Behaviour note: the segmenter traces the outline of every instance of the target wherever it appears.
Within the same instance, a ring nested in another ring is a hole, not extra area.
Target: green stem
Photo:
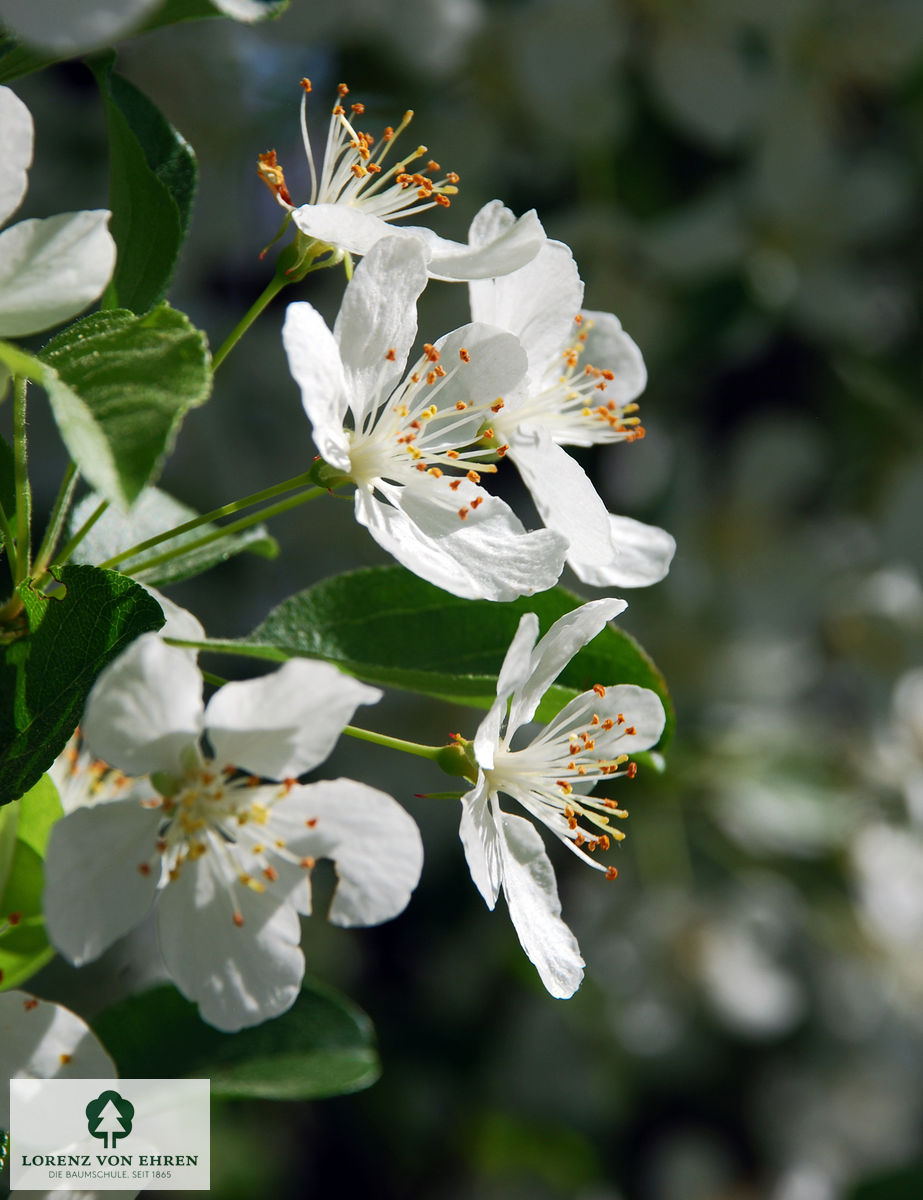
[[[28,475],[27,420],[27,398],[28,380],[24,377],[16,377],[14,383],[13,414],[14,436],[14,482],[17,508],[16,515],[16,548],[17,556],[14,586],[19,584],[29,576],[31,568],[31,492]]]
[[[226,536],[239,532],[263,520],[279,514],[326,493],[324,488],[311,488],[217,529],[202,537],[182,544],[174,549],[132,565],[125,573],[134,576],[141,572],[165,563],[178,556],[200,548]],[[109,561],[102,566],[112,565]]]
[[[100,565],[105,568],[111,568],[126,559],[131,558],[168,540],[225,516],[231,515],[236,512],[311,482],[311,473],[304,473],[288,480],[212,510],[142,542],[109,558]]]
[[[42,573],[53,555],[62,531],[69,509],[78,477],[78,470],[72,461],[64,474],[45,534],[36,556],[35,565],[35,574]]]
[[[218,369],[224,360],[240,339],[266,307],[283,288],[291,281],[276,274],[251,307],[230,333],[213,357],[212,368],[214,373]]]
[[[55,566],[62,566],[68,561],[72,553],[103,514],[109,506],[109,501],[103,500],[68,541],[55,558]]]
[[[0,503],[0,533],[7,556],[11,573],[15,578],[16,572],[16,564],[17,560],[14,535],[5,512]]]
[[[343,733],[358,739],[417,756],[437,761],[443,753],[444,747],[424,745],[353,726],[348,725],[343,728]]]

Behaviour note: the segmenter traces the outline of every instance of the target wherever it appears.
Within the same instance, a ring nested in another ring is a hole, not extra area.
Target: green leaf
[[[381,1072],[369,1018],[350,1001],[324,984],[306,981],[298,999],[287,1013],[261,1025],[232,1034],[220,1032],[198,1018],[196,1006],[167,985],[124,1001],[103,1013],[94,1024],[94,1031],[116,1061],[121,1077],[210,1077],[212,1097],[293,1100],[315,1099],[357,1091],[374,1084]],[[151,1029],[169,1029],[169,1038],[151,1038]]]
[[[17,923],[0,934],[0,990],[20,986],[55,954],[45,935],[42,913],[43,859],[51,825],[63,814],[61,804],[53,783],[45,776],[14,805],[9,805],[0,812],[0,928],[8,919],[10,914],[16,914]]]
[[[187,231],[197,182],[197,166],[192,148],[167,121],[153,103],[124,78],[112,72],[113,54],[92,64],[105,107],[110,139],[110,207],[113,213],[109,227],[118,247],[118,258],[113,278],[104,296],[103,307],[120,306],[142,314],[163,298],[170,281]]]
[[[16,799],[35,783],[63,749],[79,720],[87,695],[102,668],[142,633],[158,629],[165,623],[159,604],[143,588],[117,573],[81,565],[69,565],[60,572],[65,591],[49,598],[34,591],[27,582],[18,589],[25,606],[29,632],[0,647],[0,805]]]
[[[582,598],[560,587],[506,604],[461,599],[445,592],[397,566],[357,570],[324,581],[282,602],[248,638],[216,645],[280,661],[296,656],[322,658],[369,682],[488,709],[496,694],[496,677],[523,612],[537,613],[542,634],[559,618],[584,602]],[[664,749],[672,736],[675,720],[667,686],[658,668],[630,635],[610,624],[566,666],[539,706],[538,719],[548,721],[571,698],[598,683],[605,685],[629,683],[647,687],[659,694],[667,712],[667,724],[658,748]]]
[[[105,561],[126,549],[196,517],[198,513],[157,488],[146,488],[128,513],[124,514],[113,508],[107,510],[76,549],[72,561],[97,563]],[[231,534],[146,571],[132,572],[132,564],[148,554],[120,562],[119,569],[139,581],[156,586],[173,583],[198,575],[224,560],[246,550],[268,559],[278,555],[278,543],[261,524],[237,534]],[[91,492],[75,507],[71,520],[71,532],[79,528],[98,506],[100,495]],[[214,524],[206,523],[165,543],[150,553],[159,553],[161,549],[178,547],[217,529]]]
[[[0,39],[0,84],[6,84],[16,79],[42,69],[56,60],[56,56],[20,45],[15,39],[8,35],[2,35]]]
[[[141,318],[126,310],[103,311],[81,319],[51,340],[40,353],[46,376],[40,379],[47,392],[63,439],[82,475],[108,500],[127,508],[157,475],[173,444],[185,411],[206,401],[211,387],[211,370],[205,335],[193,327],[186,316],[164,304]]]

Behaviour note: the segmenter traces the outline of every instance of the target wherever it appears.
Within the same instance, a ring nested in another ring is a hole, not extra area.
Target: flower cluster
[[[498,670],[496,699],[470,742],[458,733],[447,747],[424,747],[350,726],[357,708],[377,703],[382,692],[297,645],[270,674],[236,683],[202,675],[196,656],[209,642],[197,618],[154,592],[165,617],[162,630],[137,637],[94,681],[78,732],[50,771],[65,813],[52,827],[45,860],[44,919],[52,945],[75,966],[88,963],[142,925],[157,929],[157,966],[217,1029],[235,1031],[283,1013],[295,1002],[305,973],[301,919],[311,913],[311,874],[320,858],[332,860],[338,880],[328,915],[339,926],[370,926],[401,913],[419,880],[424,855],[416,823],[390,795],[355,779],[312,779],[344,731],[434,759],[471,782],[461,799],[461,839],[474,882],[491,909],[502,891],[521,943],[551,995],[569,997],[582,981],[583,963],[575,938],[563,921],[553,868],[537,826],[544,826],[584,862],[614,880],[618,872],[606,854],[624,836],[615,826],[629,814],[614,794],[638,769],[632,756],[658,745],[666,719],[660,697],[643,687],[604,678],[553,707],[549,690],[570,661],[626,607],[623,599],[599,599],[573,608],[539,635],[539,617],[526,611]],[[331,490],[351,488],[356,519],[388,554],[418,577],[464,601],[513,601],[552,588],[566,566],[594,587],[646,586],[668,571],[675,543],[665,531],[610,513],[570,449],[641,439],[637,399],[646,382],[642,354],[612,314],[583,310],[583,286],[569,248],[547,237],[534,212],[518,218],[498,200],[476,214],[464,245],[397,221],[451,205],[461,182],[419,146],[401,151],[413,113],[377,137],[362,128],[365,109],[339,87],[321,160],[315,159],[306,115],[310,83],[304,79],[301,122],[310,179],[309,202],[296,206],[274,151],[260,155],[258,172],[296,229],[296,259],[309,269],[345,262],[349,278],[333,328],[305,299],[288,305],[281,338],[320,459],[304,477]],[[0,237],[0,334],[20,335],[60,323],[99,295],[113,270],[113,244],[102,211],[19,224]],[[32,143],[31,117],[11,91],[0,88],[3,146],[0,168],[0,216],[10,215],[22,196]],[[431,278],[469,282],[471,321],[419,345],[417,305]],[[512,461],[545,527],[529,530],[498,491]],[[146,533],[102,560],[108,567],[165,539]],[[552,719],[529,741],[523,731],[540,710]],[[172,534],[186,534],[212,515],[179,524]],[[525,815],[501,808],[505,794]]]

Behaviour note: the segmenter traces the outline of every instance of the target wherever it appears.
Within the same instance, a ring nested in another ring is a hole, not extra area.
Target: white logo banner
[[[57,1080],[15,1079],[10,1081],[10,1152],[11,1185],[14,1189],[83,1191],[193,1190],[210,1189],[210,1144],[209,1079],[79,1079]]]

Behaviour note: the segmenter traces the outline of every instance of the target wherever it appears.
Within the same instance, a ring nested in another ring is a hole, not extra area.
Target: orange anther
[[[341,99],[349,94],[349,90],[348,86],[344,83],[340,83],[337,87],[337,93]]]
[[[300,81],[300,85],[305,93],[311,93],[312,89],[312,85],[311,81],[307,77],[303,77]]]
[[[310,856],[306,856],[301,859],[299,864],[301,868],[308,870],[313,869],[316,864],[316,860]]]
[[[387,352],[385,356],[386,360],[392,362],[396,361],[396,353],[395,348],[391,347]]]
[[[606,689],[602,685],[598,684],[594,684],[592,689],[596,694],[602,698],[606,695]]]
[[[141,862],[143,863],[138,864],[137,869],[139,873],[146,877],[150,875],[151,871],[151,865],[145,862]]]
[[[277,881],[278,877],[278,871],[272,866],[267,866],[263,871],[264,877],[271,882]]]
[[[473,509],[477,509],[483,501],[483,497],[479,496],[471,502],[471,506]]]
[[[605,878],[610,881],[615,880],[618,876],[618,870],[615,866],[610,866],[605,873]]]
[[[463,507],[458,510],[458,515],[461,520],[466,520],[468,516],[469,511],[469,507]]]
[[[467,349],[463,347],[459,351],[459,356],[462,362],[466,363],[470,362],[470,354]]]
[[[307,827],[312,829],[316,827],[318,822],[318,818],[310,818],[305,820],[305,824]]]
[[[232,917],[234,925],[239,928],[244,925],[244,916],[239,910],[235,910]]]
[[[632,762],[627,765],[626,772],[628,779],[633,779],[637,774],[638,768],[637,763]]]

